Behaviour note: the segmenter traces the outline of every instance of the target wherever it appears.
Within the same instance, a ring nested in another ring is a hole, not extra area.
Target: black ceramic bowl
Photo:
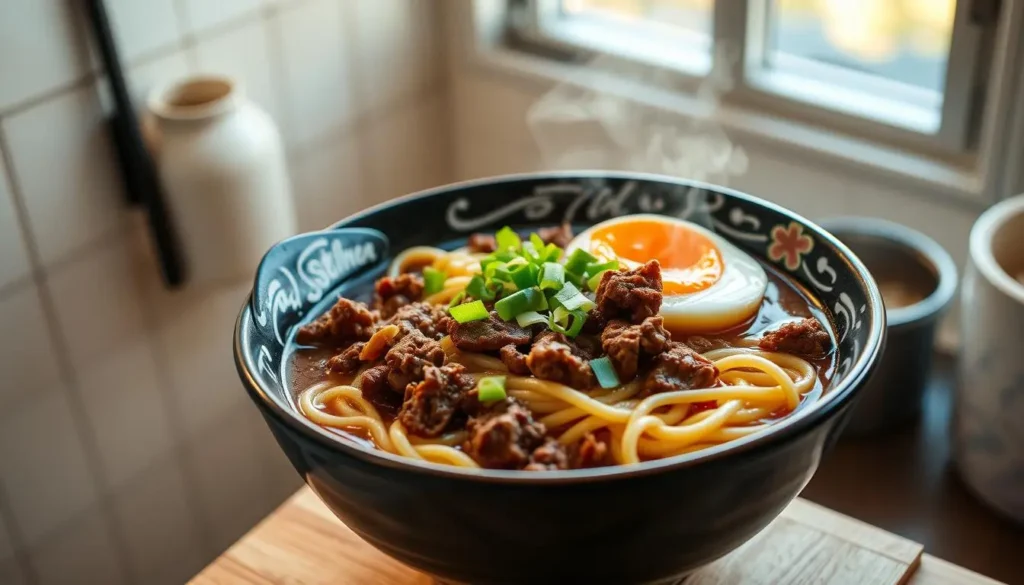
[[[735,549],[771,522],[813,476],[822,455],[839,434],[853,400],[873,370],[884,341],[885,315],[877,288],[861,262],[836,239],[806,219],[770,203],[730,190],[658,176],[610,173],[551,173],[494,178],[442,187],[384,204],[345,220],[327,230],[286,240],[269,251],[258,270],[253,293],[238,318],[234,343],[235,358],[242,381],[296,470],[339,518],[367,542],[400,561],[446,581],[470,583],[669,583]],[[821,300],[838,332],[839,369],[823,400],[761,434],[691,454],[632,466],[552,472],[519,472],[447,468],[404,459],[340,440],[297,414],[282,380],[287,376],[286,342],[295,327],[323,313],[339,295],[362,297],[396,251],[415,245],[459,246],[472,231],[494,231],[504,225],[527,229],[569,221],[578,229],[611,217],[638,212],[666,214],[699,222],[790,277]]]

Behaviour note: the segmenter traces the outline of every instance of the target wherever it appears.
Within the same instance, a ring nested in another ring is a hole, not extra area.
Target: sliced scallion
[[[521,244],[521,240],[518,234],[508,226],[506,226],[497,231],[495,236],[497,244],[498,250],[519,250]]]
[[[583,275],[588,265],[598,262],[598,258],[583,249],[578,248],[574,250],[567,260],[564,267],[566,272],[578,275]]]
[[[589,364],[594,373],[597,380],[601,387],[606,389],[618,387],[620,383],[617,373],[613,365],[608,356],[603,357],[589,361]]]
[[[537,233],[531,233],[529,239],[532,245],[536,250],[539,253],[545,250],[545,244],[544,242]]]
[[[551,312],[548,324],[550,329],[559,333],[562,333],[570,337],[575,337],[580,333],[586,320],[586,313],[580,310],[570,311],[566,311],[563,306]]]
[[[539,287],[543,290],[560,290],[565,282],[565,276],[564,267],[560,264],[553,262],[545,262],[541,267],[539,279]]]
[[[478,300],[458,305],[449,308],[449,312],[452,318],[457,322],[461,324],[479,320],[487,319],[489,315],[487,309],[481,300]]]
[[[444,287],[444,284],[447,276],[444,272],[428,266],[423,269],[424,287],[424,295],[431,295],[441,291]]]
[[[609,270],[605,270],[592,275],[587,281],[587,288],[592,291],[597,291],[601,281],[605,273],[609,272]]]
[[[494,299],[496,294],[493,288],[487,286],[487,283],[482,275],[477,274],[472,277],[465,289],[466,294],[476,299],[489,301]]]
[[[502,299],[495,303],[495,309],[503,320],[508,321],[520,314],[529,311],[536,311],[543,310],[548,308],[545,296],[539,289],[533,287],[518,291]]]
[[[462,303],[466,296],[465,290],[454,296],[449,303],[449,309]]]
[[[619,268],[619,263],[618,259],[613,259],[603,263],[591,263],[586,266],[585,273],[588,277],[609,270],[615,270]]]
[[[524,328],[539,324],[547,324],[548,320],[548,316],[535,311],[527,311],[516,315],[516,321],[519,326]]]
[[[557,262],[561,257],[563,250],[555,244],[551,243],[544,246],[542,256],[540,259],[541,262]]]
[[[588,298],[571,282],[566,282],[554,297],[562,307],[570,311],[580,310],[586,313],[597,305]]]
[[[485,403],[492,402],[505,399],[507,395],[505,387],[506,380],[506,376],[487,376],[479,379],[477,384],[478,400]]]
[[[511,280],[516,286],[520,290],[532,287],[538,285],[538,275],[541,269],[535,264],[524,264],[511,271]]]

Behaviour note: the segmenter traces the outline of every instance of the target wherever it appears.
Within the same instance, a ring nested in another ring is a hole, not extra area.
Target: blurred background
[[[781,0],[777,2],[676,0],[107,0],[132,97],[139,108],[155,85],[201,73],[224,73],[239,80],[250,98],[276,120],[285,148],[299,231],[315,230],[373,204],[421,189],[479,176],[586,165],[704,177],[775,201],[812,217],[853,214],[891,218],[933,236],[963,266],[971,223],[988,204],[1021,190],[1020,46],[1009,28],[1020,7],[1004,11],[1002,24],[979,2],[970,9],[953,0]],[[114,106],[81,3],[69,0],[5,0],[0,5],[0,327],[5,333],[0,358],[0,583],[39,585],[63,583],[180,583],[195,573],[301,485],[239,385],[229,351],[232,326],[251,283],[247,280],[170,291],[160,279],[144,218],[127,206],[107,122]],[[940,334],[940,346],[956,348],[955,315]],[[676,141],[650,149],[658,135]]]

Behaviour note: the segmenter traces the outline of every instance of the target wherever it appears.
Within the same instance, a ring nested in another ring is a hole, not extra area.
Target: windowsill
[[[949,162],[939,161],[903,150],[832,132],[817,126],[768,115],[754,109],[731,104],[721,104],[714,108],[690,95],[664,90],[653,86],[615,77],[577,65],[560,62],[499,46],[477,47],[465,53],[472,55],[466,65],[511,76],[529,83],[570,83],[585,89],[600,91],[644,105],[692,118],[713,118],[727,132],[739,140],[775,150],[785,149],[818,167],[825,165],[851,173],[873,172],[889,180],[901,181],[912,189],[923,189],[941,196],[951,203],[972,208],[981,208],[987,202],[982,178],[972,169]]]

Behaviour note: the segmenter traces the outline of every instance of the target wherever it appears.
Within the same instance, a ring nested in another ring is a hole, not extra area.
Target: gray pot
[[[932,239],[900,224],[878,219],[850,217],[823,220],[819,224],[846,244],[865,264],[878,283],[886,303],[888,338],[879,369],[860,396],[844,434],[848,436],[870,434],[893,430],[913,421],[920,415],[924,390],[931,370],[936,325],[949,304],[955,292],[957,280],[956,266],[946,251]]]

